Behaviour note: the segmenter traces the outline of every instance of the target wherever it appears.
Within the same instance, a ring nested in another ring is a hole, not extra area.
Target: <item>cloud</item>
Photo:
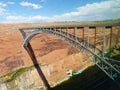
[[[6,9],[0,7],[0,15],[3,15],[6,10]]]
[[[3,15],[5,13],[6,9],[4,8],[8,5],[4,3],[2,3],[0,1],[0,15]]]
[[[14,2],[7,2],[7,3],[12,5],[16,3]]]
[[[51,19],[51,18],[43,16],[38,15],[36,16],[30,16],[26,17],[22,16],[7,16],[6,19],[8,23],[14,23],[12,22],[17,23],[22,23],[27,22],[27,23],[40,22],[44,22],[46,20],[47,22],[47,20]]]
[[[7,5],[8,4],[2,3],[0,3],[0,7],[6,7]]]
[[[20,3],[21,6],[30,7],[32,7],[34,9],[39,9],[43,7],[41,5],[28,2],[24,2],[24,1]]]
[[[77,7],[75,12],[71,12],[65,13],[61,15],[53,15],[52,17],[44,16],[37,15],[35,16],[27,16],[29,17],[21,16],[7,16],[6,18],[6,22],[44,22],[59,21],[85,21],[100,20],[115,19],[116,19],[120,18],[120,1],[118,0],[106,0],[108,1],[103,1],[98,3],[98,2],[90,4],[87,4],[83,6]]]
[[[97,3],[87,4],[84,6],[82,6],[78,7],[76,12],[64,13],[66,14],[58,15],[54,16],[54,19],[60,21],[64,20],[67,21],[84,21],[99,20],[114,19],[120,18],[120,8],[119,4],[120,6],[120,1],[118,0],[108,0],[110,1],[105,1]]]

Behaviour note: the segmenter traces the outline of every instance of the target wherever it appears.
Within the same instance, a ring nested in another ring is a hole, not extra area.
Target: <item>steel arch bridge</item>
[[[111,53],[115,44],[119,42],[120,41],[115,41],[117,42],[113,44],[113,41],[116,40],[115,35],[114,36],[115,31],[113,31],[114,26],[115,27],[119,27],[120,25],[120,24],[113,24],[109,25],[83,25],[85,26],[77,25],[67,25],[49,26],[43,26],[32,28],[21,28],[19,29],[22,34],[22,35],[24,39],[23,45],[26,50],[31,58],[34,64],[38,63],[33,50],[29,41],[36,35],[41,33],[50,34],[55,36],[65,41],[73,47],[75,48],[82,53],[91,60],[95,64],[104,72],[113,80],[116,81],[120,78],[120,60],[113,59],[111,56]],[[45,85],[47,89],[48,90],[50,87],[41,69],[39,68],[38,72]],[[119,31],[120,33],[120,28],[118,28],[116,35]],[[35,65],[37,69],[40,66],[36,65]],[[109,52],[109,56],[108,54]]]

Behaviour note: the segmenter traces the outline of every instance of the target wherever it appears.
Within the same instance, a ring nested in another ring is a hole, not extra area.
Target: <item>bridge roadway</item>
[[[50,34],[55,36],[65,41],[73,47],[75,48],[82,53],[101,69],[104,72],[113,80],[117,82],[120,77],[120,61],[109,57],[112,51],[112,42],[113,36],[112,38],[113,32],[113,30],[112,30],[114,26],[120,26],[120,25],[115,25],[107,26],[109,25],[96,26],[79,26],[79,25],[74,26],[68,25],[70,26],[50,26],[34,28],[23,28],[19,29],[22,34],[22,35],[24,39],[23,45],[26,50],[30,56],[33,62],[37,69],[40,76],[43,81],[44,85],[45,85],[47,90],[51,89],[50,88],[49,84],[44,75],[42,72],[41,68],[39,66],[36,58],[33,50],[29,41],[36,35],[41,33]],[[100,38],[97,38],[99,33],[100,33],[100,29],[99,32],[98,30],[97,26],[98,27],[102,28],[102,35],[99,37],[102,37],[101,43],[99,44],[97,44],[97,43]],[[79,37],[79,31],[81,31],[81,35]],[[109,43],[107,46],[106,42],[108,42]],[[105,54],[108,53],[109,53],[109,56]],[[109,50],[111,52],[106,52]],[[87,27],[87,29],[85,28]],[[26,32],[27,30],[27,34]],[[98,31],[98,33],[96,32]],[[109,39],[109,42],[108,41]],[[100,47],[102,48],[99,48]],[[39,67],[39,70],[38,68]]]

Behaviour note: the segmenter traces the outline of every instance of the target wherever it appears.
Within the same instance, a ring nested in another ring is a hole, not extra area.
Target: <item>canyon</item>
[[[45,34],[40,34],[36,36],[30,42],[33,48],[37,59],[47,79],[51,86],[53,86],[65,79],[70,78],[68,77],[66,72],[70,70],[74,71],[76,72],[84,69],[92,65],[92,62],[86,58],[83,54],[80,53],[75,49],[69,45],[65,42],[53,36]],[[27,24],[5,24],[1,24],[0,27],[1,27],[0,34],[0,75],[5,77],[1,79],[1,82],[7,82],[10,77],[10,76],[4,76],[9,73],[14,72],[22,68],[27,67],[33,66],[33,64],[30,58],[25,50],[22,45],[23,43],[23,39],[21,34],[18,29],[19,27],[30,26]],[[33,83],[36,83],[41,82],[36,87],[38,88],[42,82],[40,78],[38,75],[36,70],[34,68],[33,70],[29,70],[23,73],[20,74],[22,75],[15,80],[12,81],[12,83],[18,82],[19,84],[20,82],[20,80],[18,78],[22,78],[21,81],[23,80],[27,80],[27,78],[31,78],[34,76],[36,80],[34,80],[35,82]],[[4,89],[7,88],[4,84],[1,84]],[[10,86],[8,82],[6,86]],[[23,82],[21,86],[25,84]],[[31,75],[33,75],[28,77],[29,74]],[[17,84],[12,84],[15,85]],[[32,74],[30,74],[31,72]],[[14,87],[13,85],[12,87]],[[21,88],[20,90],[22,90]]]
[[[42,81],[37,72],[33,64],[33,63],[25,49],[23,47],[23,38],[19,30],[19,28],[36,27],[42,26],[57,25],[73,25],[80,24],[81,26],[81,23],[73,22],[53,22],[55,23],[51,23],[31,24],[25,24],[27,23],[21,24],[0,24],[0,89],[3,90],[32,90],[42,90],[45,88]],[[72,47],[64,41],[54,36],[46,34],[38,34],[30,41],[39,65],[41,68],[45,76],[51,87],[55,86],[66,80],[70,78],[71,77],[67,74],[70,72],[73,74],[77,72],[83,72],[85,69],[94,65],[91,60],[90,60],[81,53],[74,48]],[[120,36],[119,32],[120,28],[119,26],[115,26],[111,28],[115,31],[112,34],[112,46],[116,46],[118,48],[120,45]],[[97,27],[96,43],[97,47],[97,48],[102,49],[102,42],[101,44],[103,37],[103,27]],[[106,50],[108,49],[110,45],[109,46],[110,39],[109,41],[110,34],[109,29],[105,29],[109,31],[106,34]],[[112,52],[113,57],[118,58],[119,56],[119,50],[117,49]],[[90,41],[91,45],[94,41],[93,39],[94,35],[94,32],[91,32],[91,37]],[[87,27],[85,27],[85,40],[87,36]],[[89,22],[82,24],[83,25],[89,24],[93,24],[96,22]],[[79,35],[77,36],[81,37],[81,30],[78,31]],[[72,29],[69,33],[73,34],[73,33]],[[110,24],[112,23],[110,22],[106,22]],[[98,75],[99,73],[95,74]]]

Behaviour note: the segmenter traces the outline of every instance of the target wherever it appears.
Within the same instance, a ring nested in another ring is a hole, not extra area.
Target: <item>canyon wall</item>
[[[82,71],[83,70],[89,66],[93,65],[92,64],[92,62],[90,62],[90,60],[85,59],[83,60],[84,57],[79,53],[80,54],[75,54],[68,56],[65,58],[57,62],[49,64],[50,65],[42,65],[40,66],[49,83],[51,87],[56,85],[63,81],[64,80],[68,79],[70,77],[67,74],[68,71],[73,70],[71,71],[76,72],[80,70]],[[44,90],[44,86],[42,81],[37,71],[33,66],[31,70],[31,67],[27,67],[27,70],[26,70],[22,72],[22,70],[25,70],[23,69],[19,70],[16,72],[12,72],[12,73],[5,76],[0,79],[0,90]]]

